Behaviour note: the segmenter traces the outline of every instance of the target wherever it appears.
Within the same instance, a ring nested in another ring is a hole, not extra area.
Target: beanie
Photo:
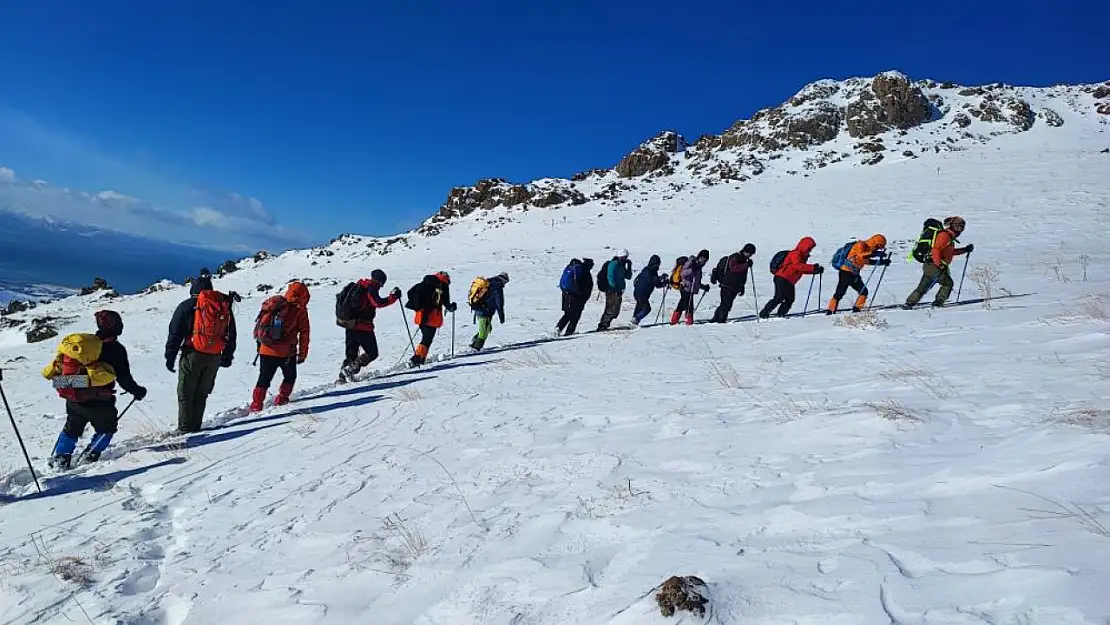
[[[384,270],[376,269],[371,272],[371,279],[383,285],[387,282],[387,276]]]
[[[94,315],[99,335],[103,338],[112,338],[120,336],[123,331],[123,322],[121,317],[117,312],[109,310],[102,310],[95,313]]]

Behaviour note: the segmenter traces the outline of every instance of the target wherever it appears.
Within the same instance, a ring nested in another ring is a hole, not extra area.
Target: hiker
[[[634,282],[634,291],[635,307],[633,317],[633,325],[639,325],[652,311],[650,300],[656,289],[666,287],[668,283],[668,275],[659,273],[661,258],[657,255],[651,255],[647,265],[638,275]]]
[[[868,296],[868,289],[860,274],[865,265],[877,265],[888,266],[892,260],[885,252],[887,240],[883,234],[876,234],[866,240],[848,242],[833,256],[833,265],[839,272],[838,281],[834,294],[828,305],[826,315],[836,314],[840,299],[846,294],[849,287],[857,291],[858,296],[852,308],[852,312],[860,312],[865,304]]]
[[[566,337],[575,334],[577,326],[587,302],[593,291],[594,285],[592,270],[594,266],[594,260],[590,258],[583,258],[582,260],[572,259],[565,269],[560,284],[563,314],[556,325],[556,336],[565,333]]]
[[[147,394],[147,389],[137,384],[131,375],[126,348],[117,341],[123,330],[123,320],[116,311],[102,310],[95,313],[96,331],[95,335],[77,334],[67,336],[59,347],[56,359],[43,371],[43,375],[54,382],[58,395],[66,400],[66,422],[57,440],[48,464],[55,469],[69,469],[76,446],[87,425],[91,423],[96,432],[82,455],[85,461],[96,462],[107,448],[117,430],[119,416],[117,412],[115,390],[116,382],[137,401],[142,401]],[[81,381],[73,384],[75,377]]]
[[[713,322],[722,323],[726,322],[736,297],[744,295],[746,282],[753,263],[752,258],[756,252],[756,247],[750,242],[743,246],[742,250],[721,259],[711,275],[711,283],[720,283],[720,305],[716,310],[712,319]]]
[[[478,329],[472,340],[471,347],[478,352],[483,348],[492,330],[493,322],[493,315],[497,315],[501,324],[505,324],[504,301],[504,287],[509,281],[508,272],[503,272],[487,280],[483,278],[476,279],[472,285],[468,300],[476,316]]]
[[[610,260],[604,263],[598,278],[598,287],[605,295],[605,308],[597,329],[599,332],[609,330],[612,323],[619,315],[623,301],[623,294],[626,287],[626,281],[632,278],[632,267],[628,251],[622,249]]]
[[[387,281],[387,274],[382,269],[376,269],[371,272],[370,278],[349,283],[337,296],[336,309],[337,326],[345,328],[345,350],[339,378],[339,382],[346,382],[353,378],[362,369],[378,358],[379,353],[374,324],[377,309],[387,307],[399,301],[402,295],[402,289],[395,287],[385,299],[380,296],[380,291]]]
[[[954,286],[954,282],[950,272],[950,265],[954,257],[971,253],[974,249],[973,243],[961,248],[956,248],[955,244],[966,227],[966,222],[962,217],[952,216],[943,220],[943,229],[936,233],[932,239],[930,255],[923,264],[923,275],[917,287],[908,297],[903,307],[908,309],[913,308],[936,283],[941,285],[932,304],[933,307],[943,307],[951,293]]]
[[[192,283],[189,298],[177,307],[170,323],[165,351],[166,369],[178,373],[178,433],[192,433],[200,430],[208,396],[213,390],[219,368],[227,368],[232,365],[236,344],[236,326],[231,302],[242,299],[234,292],[224,294],[214,290],[211,275],[205,270]],[[175,361],[179,367],[175,371]]]
[[[412,367],[423,365],[426,361],[430,347],[438,330],[444,323],[444,310],[453,313],[457,310],[457,305],[451,301],[449,289],[450,278],[447,272],[442,271],[435,274],[425,276],[422,281],[409,290],[406,306],[415,311],[414,322],[419,328],[421,333],[421,341],[415,348],[415,352],[409,362]]]
[[[801,239],[795,248],[784,255],[777,266],[772,258],[772,268],[774,288],[774,296],[759,313],[759,317],[764,319],[768,318],[773,310],[778,307],[776,317],[786,317],[795,300],[795,286],[803,275],[821,275],[825,269],[819,264],[808,264],[809,257],[816,244],[813,238],[806,236]]]
[[[256,322],[254,333],[258,351],[259,374],[249,407],[250,412],[258,412],[262,410],[270,385],[278,369],[282,370],[282,382],[274,401],[275,407],[288,404],[297,376],[297,366],[304,363],[308,355],[310,339],[310,322],[308,308],[311,293],[303,283],[294,280],[288,287],[284,296],[272,296],[264,302]]]
[[[672,314],[670,324],[676,326],[685,311],[686,325],[693,325],[695,308],[694,297],[699,291],[708,293],[710,286],[702,283],[703,269],[709,260],[710,254],[708,250],[701,250],[696,256],[688,259],[683,266],[681,271],[680,298],[678,306]]]

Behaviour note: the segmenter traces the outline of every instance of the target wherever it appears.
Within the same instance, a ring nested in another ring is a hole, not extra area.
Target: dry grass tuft
[[[883,418],[895,422],[905,422],[920,423],[925,420],[912,410],[899,402],[894,400],[888,400],[879,402],[866,402],[865,404]]]
[[[873,329],[882,330],[889,328],[889,324],[886,319],[871,310],[865,310],[858,313],[854,313],[838,316],[834,322],[834,326],[852,329],[865,330]]]

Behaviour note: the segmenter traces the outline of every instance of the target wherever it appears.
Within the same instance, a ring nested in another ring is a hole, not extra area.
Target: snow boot
[[[256,413],[262,411],[265,400],[269,389],[261,387],[255,387],[252,394],[252,399],[249,408],[249,413]]]
[[[291,394],[293,390],[293,383],[289,382],[283,382],[279,388],[279,392],[275,398],[274,402],[275,406],[282,406],[289,403]]]
[[[695,325],[694,324],[694,319],[693,312],[687,312],[685,318],[685,324],[689,326]]]
[[[853,307],[853,312],[860,312],[864,308],[867,301],[867,295],[863,294],[858,296],[854,306]]]
[[[78,443],[78,439],[62,431],[59,435],[51,457],[48,461],[48,465],[52,468],[68,469],[71,467],[72,457]]]
[[[831,315],[835,314],[838,308],[839,304],[839,300],[833,297],[829,302],[826,312],[827,315]]]
[[[470,346],[470,347],[476,351],[480,351],[484,346],[484,341],[475,335]]]
[[[112,433],[96,433],[93,437],[89,444],[81,456],[81,460],[85,462],[96,462],[100,460],[102,454],[108,447],[113,437]]]
[[[681,311],[676,310],[672,313],[670,321],[670,325],[677,325],[681,317]]]
[[[71,468],[72,460],[72,454],[55,454],[48,459],[48,466],[51,468],[61,470],[67,470]]]

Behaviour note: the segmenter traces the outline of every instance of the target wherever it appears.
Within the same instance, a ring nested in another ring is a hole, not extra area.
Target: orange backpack
[[[221,354],[226,346],[226,339],[231,317],[231,297],[214,290],[204,290],[198,295],[194,317],[192,340],[192,345],[195,351],[207,354]]]

